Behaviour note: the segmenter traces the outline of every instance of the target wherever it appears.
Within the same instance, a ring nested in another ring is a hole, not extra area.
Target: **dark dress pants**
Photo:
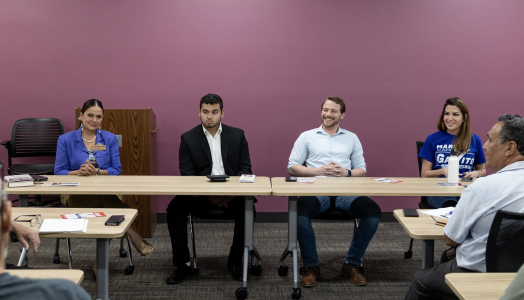
[[[459,267],[455,257],[455,259],[431,268],[420,270],[414,275],[411,285],[405,298],[405,300],[444,300],[459,299],[445,282],[445,275],[451,273],[460,273],[477,272]]]
[[[187,222],[187,217],[190,213],[195,217],[202,216],[203,213],[210,209],[218,209],[223,211],[229,217],[235,221],[233,241],[228,258],[228,262],[235,264],[241,263],[242,259],[244,246],[245,198],[242,196],[235,196],[232,201],[228,203],[228,207],[219,207],[211,203],[207,196],[195,196],[179,195],[174,198],[167,207],[167,216],[168,228],[171,240],[173,255],[173,265],[176,266],[182,265],[190,261],[190,255],[188,245]]]

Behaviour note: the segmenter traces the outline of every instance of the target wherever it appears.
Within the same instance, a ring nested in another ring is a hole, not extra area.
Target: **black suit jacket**
[[[209,145],[201,124],[182,134],[179,152],[179,168],[182,176],[203,176],[210,175],[212,170],[212,159]],[[243,130],[222,124],[221,143],[221,152],[225,173],[230,176],[239,176],[243,174],[252,174],[248,144]]]

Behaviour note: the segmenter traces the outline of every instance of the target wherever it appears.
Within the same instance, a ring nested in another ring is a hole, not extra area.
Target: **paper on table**
[[[88,219],[44,219],[39,229],[39,233],[56,233],[77,232],[87,232]]]
[[[373,178],[372,180],[384,182],[391,183],[400,183],[403,181],[391,179],[385,178]]]
[[[300,177],[298,179],[297,177],[297,182],[302,183],[313,183],[317,180],[316,178]]]
[[[423,213],[432,216],[447,218],[449,219],[454,209],[454,207],[446,207],[448,208],[432,209],[434,210],[420,211]]]
[[[256,175],[248,174],[244,174],[239,178],[239,182],[250,183],[254,183]]]
[[[106,216],[105,213],[101,212],[95,212],[93,213],[75,214],[68,214],[62,215],[60,216],[64,219],[78,219],[83,218],[100,217],[104,217]]]
[[[77,186],[80,184],[78,183],[43,183],[42,185],[43,187],[56,186]]]

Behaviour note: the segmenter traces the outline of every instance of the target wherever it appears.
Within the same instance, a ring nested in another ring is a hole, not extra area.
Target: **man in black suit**
[[[222,98],[215,94],[208,94],[201,99],[199,113],[201,124],[182,134],[179,152],[179,168],[182,176],[226,175],[239,176],[243,174],[251,174],[251,165],[248,145],[243,130],[220,123],[224,113]],[[187,232],[187,217],[189,213],[197,217],[199,212],[211,209],[221,209],[235,221],[233,244],[230,249],[227,266],[235,280],[242,280],[242,261],[244,242],[244,196],[189,196],[179,195],[172,200],[167,209],[167,218],[173,253],[173,264],[178,268],[166,280],[166,284],[177,284],[183,282],[185,278],[192,275],[191,271]]]

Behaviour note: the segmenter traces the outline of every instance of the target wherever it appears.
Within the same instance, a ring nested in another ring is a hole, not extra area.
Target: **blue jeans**
[[[443,204],[447,201],[451,201],[454,202],[455,206],[457,204],[458,200],[456,197],[450,196],[429,196],[427,197],[428,201],[428,204],[435,208],[443,208]]]
[[[326,211],[330,208],[331,201],[334,201],[334,208],[351,217],[361,219],[358,227],[355,232],[346,256],[346,262],[352,264],[361,265],[364,254],[368,246],[378,227],[381,215],[380,207],[369,197],[357,196],[340,196],[336,197],[320,196],[307,196],[303,197],[298,197],[297,203],[298,207],[298,240],[303,261],[304,267],[319,266],[318,259],[315,236],[313,228],[310,219]]]

